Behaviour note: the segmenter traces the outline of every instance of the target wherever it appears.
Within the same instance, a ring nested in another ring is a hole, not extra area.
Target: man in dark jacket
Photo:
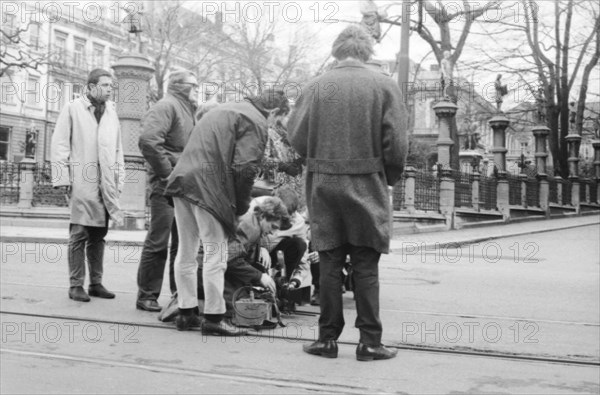
[[[195,127],[178,163],[169,177],[166,193],[173,197],[180,244],[175,263],[175,277],[177,286],[180,314],[177,320],[177,329],[184,330],[200,324],[200,319],[193,312],[197,305],[197,269],[196,256],[201,242],[204,250],[203,267],[203,281],[205,297],[203,332],[211,334],[238,335],[242,333],[222,318],[226,310],[223,295],[223,281],[228,259],[227,239],[235,234],[237,218],[248,210],[251,197],[251,190],[267,143],[267,118],[289,110],[288,102],[281,90],[265,89],[259,96],[236,102],[221,104],[205,114]]]
[[[348,253],[351,258],[355,284],[354,293],[358,316],[355,324],[360,332],[360,342],[356,350],[357,360],[387,359],[396,356],[396,350],[388,349],[381,344],[382,326],[379,316],[379,295],[378,264],[381,253],[388,253],[392,219],[388,186],[394,185],[400,179],[407,150],[406,116],[400,90],[393,80],[365,64],[373,54],[372,39],[361,27],[352,26],[345,29],[333,43],[332,54],[339,62],[335,67],[307,84],[312,89],[304,89],[289,120],[288,125],[292,145],[307,162],[306,194],[312,235],[312,246],[320,255],[320,301],[319,336],[318,341],[303,348],[306,353],[333,358],[338,356],[337,340],[344,326],[342,295],[342,270]]]
[[[178,246],[178,236],[175,222],[172,198],[164,196],[167,178],[176,164],[188,140],[195,123],[194,116],[198,94],[198,81],[192,72],[183,71],[171,74],[166,96],[150,108],[142,120],[142,132],[139,139],[140,150],[147,162],[150,186],[150,202],[151,216],[149,229],[142,250],[138,272],[138,293],[136,305],[138,309],[155,312],[162,310],[157,301],[162,287],[164,271],[168,252],[170,256],[170,288],[173,293],[176,288],[173,268]],[[168,243],[171,234],[171,247],[168,251]]]

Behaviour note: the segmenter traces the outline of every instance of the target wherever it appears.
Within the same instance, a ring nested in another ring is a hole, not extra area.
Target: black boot
[[[309,345],[303,345],[303,351],[310,354],[324,357],[329,358],[337,358],[338,354],[338,346],[336,340],[330,340],[326,341],[317,341]]]
[[[89,302],[90,298],[83,288],[82,286],[78,286],[74,287],[70,287],[68,294],[69,298],[76,301],[85,302]]]

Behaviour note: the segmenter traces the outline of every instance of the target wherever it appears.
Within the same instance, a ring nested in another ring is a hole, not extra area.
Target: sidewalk
[[[590,225],[600,223],[600,215],[586,215],[586,216],[512,223],[483,227],[462,229],[449,231],[404,235],[397,236],[391,242],[390,248],[392,253],[401,253],[407,249],[421,248],[452,247],[506,237],[539,233]],[[29,227],[5,225],[5,220],[0,216],[0,242],[21,242],[66,244],[68,240],[68,228]],[[110,229],[106,238],[108,245],[142,246],[146,235],[146,231],[127,231]]]

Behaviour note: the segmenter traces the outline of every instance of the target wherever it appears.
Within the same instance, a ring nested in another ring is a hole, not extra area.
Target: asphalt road
[[[405,248],[404,253],[384,256],[381,263],[381,301],[385,343],[396,346],[434,347],[451,351],[488,351],[503,354],[507,358],[498,358],[401,349],[397,359],[365,363],[354,360],[354,346],[359,334],[355,328],[352,292],[345,294],[346,324],[338,359],[328,360],[303,354],[300,345],[316,337],[314,316],[291,316],[285,318],[288,328],[239,339],[202,336],[199,332],[178,333],[169,325],[157,326],[156,315],[135,310],[135,281],[140,249],[136,247],[107,249],[105,260],[106,285],[118,293],[115,301],[97,300],[84,304],[67,300],[67,270],[64,244],[3,243],[0,268],[1,296],[0,393],[452,393],[600,393],[600,365],[579,366],[574,364],[509,359],[511,354],[589,362],[600,361],[600,276],[599,225],[496,240],[458,248],[425,249]],[[316,312],[314,307],[306,306],[301,309]]]

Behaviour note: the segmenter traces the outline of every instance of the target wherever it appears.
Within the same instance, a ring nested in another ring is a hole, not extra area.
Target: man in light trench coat
[[[123,215],[119,203],[119,197],[124,183],[125,173],[120,124],[116,110],[115,103],[109,100],[112,92],[112,76],[107,70],[95,69],[88,76],[85,94],[66,105],[61,111],[57,120],[51,144],[52,176],[53,186],[64,190],[69,197],[70,217],[68,256],[70,280],[69,298],[82,302],[89,302],[90,298],[83,288],[85,276],[85,262],[87,257],[90,281],[88,291],[90,296],[111,299],[116,296],[102,285],[104,249],[109,217],[119,224],[123,222]]]

